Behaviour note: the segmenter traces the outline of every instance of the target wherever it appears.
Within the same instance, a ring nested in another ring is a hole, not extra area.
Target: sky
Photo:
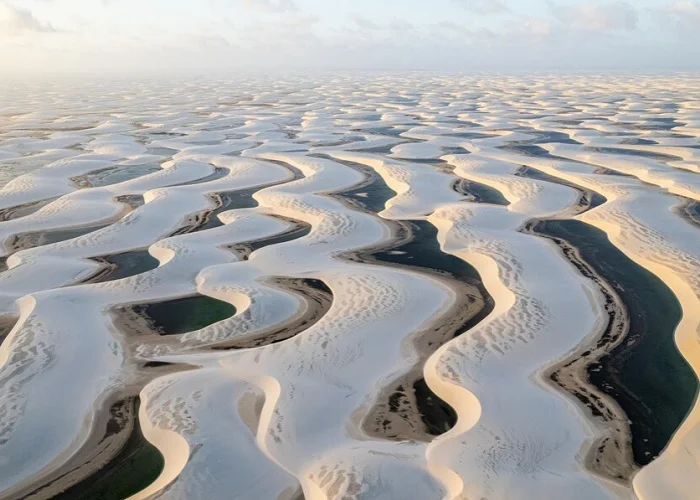
[[[467,71],[580,70],[622,70],[647,71],[700,69],[700,0],[256,0],[0,0],[0,74],[100,72],[104,74],[138,72],[191,72],[222,73],[244,71],[366,69],[426,69]]]

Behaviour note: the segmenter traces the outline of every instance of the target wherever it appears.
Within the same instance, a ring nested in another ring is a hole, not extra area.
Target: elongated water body
[[[222,226],[223,224],[217,216],[226,211],[239,209],[254,208],[258,206],[258,202],[254,199],[254,195],[260,190],[278,183],[274,183],[269,185],[237,190],[216,193],[211,196],[216,205],[215,209],[202,212],[191,217],[192,221],[171,234],[171,236],[197,232]],[[276,161],[266,160],[270,163],[278,164],[291,171],[295,180],[304,177],[297,169],[286,163]]]
[[[399,244],[360,256],[370,262],[383,262],[442,274],[445,278],[458,280],[476,288],[481,297],[468,299],[478,311],[466,321],[452,327],[453,334],[462,333],[486,317],[493,308],[493,301],[481,283],[479,275],[474,268],[459,258],[442,252],[437,237],[437,229],[427,221],[404,222],[406,233]],[[456,422],[456,412],[432,391],[420,375],[413,380],[402,382],[389,397],[384,409],[374,416],[376,428],[383,429],[380,433],[390,439],[421,438],[421,433],[425,436],[436,436],[452,428]],[[347,199],[374,213],[381,212],[395,193],[373,169],[355,162],[331,158],[332,160],[364,173],[367,180],[358,186],[334,195]],[[440,346],[429,342],[430,349],[435,350]],[[417,419],[421,421],[423,429],[419,429]]]
[[[580,144],[579,142],[571,138],[569,134],[564,132],[529,130],[525,133],[532,133],[537,137],[533,140],[527,142],[531,144],[548,144],[553,143],[576,144]]]
[[[155,165],[140,165],[136,166],[123,166],[111,168],[89,174],[73,179],[74,183],[83,188],[96,187],[103,187],[138,178],[145,175],[159,171],[162,167]]]
[[[150,154],[162,156],[166,158],[171,158],[173,155],[178,153],[179,151],[171,148],[161,147],[147,147],[146,152]]]
[[[215,209],[198,214],[193,218],[193,222],[184,226],[173,233],[171,236],[183,234],[193,233],[222,226],[223,224],[218,217],[219,214],[228,210],[248,208],[252,208],[258,205],[253,196],[261,188],[248,189],[219,193],[212,196],[217,206]]]
[[[259,240],[254,240],[240,245],[241,247],[245,247],[249,250],[247,253],[251,253],[261,248],[291,241],[307,236],[311,230],[311,225],[298,221],[288,221],[295,225],[291,230],[279,235]]]
[[[370,254],[373,259],[383,262],[421,268],[442,273],[449,277],[474,286],[482,287],[480,276],[476,269],[463,260],[450,254],[445,253],[441,250],[437,235],[437,228],[428,221],[413,220],[406,222],[410,234],[404,244],[390,249]],[[493,306],[493,299],[487,298],[487,302]],[[489,297],[484,288],[483,291],[484,297]]]
[[[577,190],[582,191],[582,195],[579,201],[579,210],[583,211],[592,209],[600,206],[608,200],[605,197],[593,191],[587,190],[583,190],[579,187],[566,181],[549,175],[536,169],[527,167],[522,167],[516,175],[533,179],[545,181],[570,187]]]
[[[468,299],[475,312],[465,321],[452,327],[453,334],[457,335],[467,331],[486,317],[493,309],[495,303],[484,287],[477,271],[464,261],[452,255],[442,252],[437,237],[437,228],[427,221],[414,220],[402,223],[406,232],[400,243],[381,250],[362,255],[362,259],[407,267],[440,274],[445,278],[453,279],[473,287],[477,295]],[[429,388],[421,376],[409,384],[403,383],[390,397],[387,411],[399,415],[400,419],[409,423],[408,428],[416,427],[414,411],[418,412],[424,427],[423,433],[434,436],[441,434],[452,428],[456,422],[456,412]],[[387,201],[396,194],[373,169],[357,163],[333,158],[333,160],[360,171],[367,175],[367,180],[359,186],[335,196],[349,198],[364,208],[376,213],[384,209]],[[476,187],[480,199],[486,199],[497,204],[509,204],[497,190],[475,183],[470,183],[470,187]],[[376,418],[385,420],[377,424],[392,438],[408,437],[390,427],[390,419],[386,416]],[[436,350],[439,345],[429,343],[431,349]],[[441,162],[429,159],[429,163]],[[412,409],[413,400],[416,408]]]
[[[358,185],[352,188],[339,193],[335,193],[334,196],[347,199],[359,205],[370,212],[377,213],[385,209],[387,201],[396,195],[395,191],[388,187],[385,181],[371,168],[355,162],[345,160],[341,160],[325,155],[317,155],[318,157],[330,159],[336,162],[359,171],[366,176],[365,181]]]
[[[443,273],[456,280],[478,287],[485,301],[484,311],[478,317],[485,317],[493,307],[493,300],[486,291],[477,270],[463,260],[442,251],[437,236],[437,229],[430,222],[419,220],[405,221],[409,233],[403,242],[390,248],[364,255],[365,257],[382,262],[426,269]],[[383,211],[387,201],[396,194],[389,188],[384,180],[371,168],[349,161],[339,162],[361,171],[368,176],[366,183],[338,194],[336,196],[351,198],[365,208],[373,212]],[[505,199],[494,196],[497,190],[490,188],[480,192],[490,200],[508,203]],[[471,187],[478,184],[479,188],[484,186],[477,183],[470,183]]]
[[[457,192],[467,197],[471,201],[478,203],[486,203],[503,206],[507,206],[511,204],[499,190],[485,184],[471,180],[458,178],[453,185],[453,189]],[[451,173],[455,167],[442,160],[434,159],[413,159],[409,162],[420,163],[432,166],[438,170],[446,171]],[[463,154],[467,151],[462,148],[443,148],[444,154]]]
[[[477,203],[487,203],[504,206],[507,206],[511,203],[505,198],[501,192],[489,186],[474,181],[464,180],[460,180],[455,183],[454,188],[456,191],[467,196]]]
[[[564,239],[578,250],[582,259],[611,285],[622,301],[628,313],[629,331],[627,338],[609,354],[587,368],[590,381],[603,392],[611,396],[623,409],[630,421],[634,459],[637,464],[645,465],[658,456],[688,413],[696,396],[698,384],[695,375],[676,347],[674,333],[682,314],[677,299],[661,280],[631,260],[610,243],[605,233],[582,222],[573,220],[545,220],[536,224],[532,231],[547,237]]]
[[[499,147],[499,149],[510,151],[528,156],[543,157],[553,159],[555,158],[547,150],[540,146],[540,144],[560,143],[569,144],[581,144],[573,139],[566,133],[560,132],[551,132],[535,130],[526,127],[521,130],[527,134],[536,136],[536,138],[523,141],[514,141]]]
[[[392,137],[400,137],[402,133],[408,129],[405,127],[366,127],[362,130],[369,132],[373,134],[384,135]]]
[[[214,181],[222,178],[229,174],[229,169],[226,168],[216,167],[212,173],[199,179],[187,182],[181,185],[194,185],[206,183]]]
[[[103,224],[99,225],[83,227],[72,229],[48,231],[44,231],[35,233],[28,233],[17,235],[11,241],[8,246],[13,252],[16,251],[65,241],[82,236],[106,227],[108,225]]]
[[[403,223],[407,233],[401,244],[362,257],[371,261],[402,266],[412,269],[436,274],[444,279],[454,280],[469,286],[474,295],[465,298],[466,320],[455,323],[448,327],[452,335],[468,334],[468,330],[477,324],[490,314],[495,304],[493,299],[482,284],[479,274],[473,267],[461,259],[442,251],[437,238],[437,228],[427,221],[414,220]],[[389,399],[389,412],[397,414],[404,420],[416,426],[415,417],[412,412],[417,412],[423,425],[423,433],[432,436],[437,436],[451,429],[456,424],[457,414],[449,405],[432,391],[422,376],[409,383],[403,383]],[[428,341],[428,348],[433,351],[441,345]],[[383,426],[385,431],[390,429],[389,419],[385,416]],[[393,438],[407,437],[398,432]],[[415,400],[415,411],[411,408]]]
[[[122,500],[144,489],[156,480],[164,466],[164,458],[157,448],[144,438],[139,422],[138,414],[140,403],[138,398],[132,398],[113,406],[112,413],[119,412],[112,419],[108,425],[108,432],[129,432],[128,439],[118,453],[96,472],[82,481],[53,497],[58,500]]]
[[[527,156],[550,158],[554,158],[547,150],[535,144],[530,144],[513,143],[499,147],[499,148],[504,150],[513,152]]]
[[[586,150],[599,153],[614,155],[634,156],[653,159],[661,161],[678,161],[683,159],[676,156],[664,154],[652,151],[630,149],[607,147],[587,147]]]
[[[415,141],[404,137],[404,141],[401,143],[392,144],[384,146],[379,146],[355,149],[355,151],[368,153],[381,154],[390,154],[393,148],[399,144],[403,144],[412,142],[416,142]]]
[[[142,249],[93,259],[103,264],[107,267],[97,275],[88,281],[92,283],[112,281],[133,276],[155,269],[159,265],[159,261],[150,255],[147,249]]]
[[[26,216],[36,212],[54,200],[54,197],[49,199],[43,200],[0,210],[0,222],[11,220]]]

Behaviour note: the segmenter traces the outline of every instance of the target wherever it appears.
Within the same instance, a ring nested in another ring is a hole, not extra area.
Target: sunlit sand
[[[140,83],[137,92],[127,84],[80,82],[43,101],[59,84],[34,84],[4,93],[0,103],[13,111],[0,124],[0,498],[99,495],[121,483],[120,495],[135,498],[346,499],[694,499],[700,489],[700,409],[695,402],[700,361],[700,141],[700,91],[693,77],[483,77],[430,74],[355,74],[269,80],[264,78]],[[635,369],[654,384],[633,384]],[[134,448],[135,458],[126,467],[124,453]]]

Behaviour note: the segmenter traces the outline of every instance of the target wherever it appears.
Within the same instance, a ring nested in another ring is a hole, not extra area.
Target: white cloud
[[[140,14],[127,21],[115,15],[129,2],[118,0],[89,0],[99,4],[106,1],[114,4],[111,9],[95,9],[93,19],[87,13],[83,24],[73,23],[61,8],[21,8],[26,0],[0,0],[0,54],[0,58],[18,67],[55,68],[102,68],[136,69],[150,71],[157,66],[185,71],[194,68],[226,69],[231,68],[404,68],[496,69],[581,68],[655,68],[660,67],[697,68],[700,31],[700,0],[665,0],[661,7],[643,9],[631,0],[549,0],[543,5],[548,12],[519,13],[517,1],[449,0],[466,8],[424,19],[409,17],[410,12],[398,11],[388,16],[375,15],[358,0],[349,1],[342,16],[331,16],[300,1],[284,0],[209,0],[212,8],[188,10],[191,18],[181,19],[183,13],[155,20]],[[66,36],[29,36],[57,30],[53,27],[72,29]],[[665,36],[658,30],[641,30],[642,23],[656,22],[665,32],[679,36]],[[76,8],[74,16],[84,14]],[[491,12],[495,17],[480,17]],[[75,0],[62,0],[66,5]]]
[[[41,32],[45,33],[50,32],[56,32],[57,30],[49,24],[40,22],[29,9],[28,9],[4,2],[0,2],[0,35],[8,35],[10,36]]]
[[[251,8],[267,12],[274,13],[297,12],[299,9],[294,0],[242,0],[244,4]]]
[[[354,16],[354,21],[357,26],[363,29],[372,30],[376,30],[380,28],[376,23],[366,17],[359,15]]]
[[[540,41],[549,39],[558,34],[554,30],[550,21],[544,19],[534,18],[517,21],[510,21],[505,23],[500,31],[493,35],[499,37],[501,41],[505,43],[517,41],[519,43],[531,41]]]
[[[457,4],[471,12],[479,14],[492,14],[501,13],[509,10],[505,0],[452,0]]]
[[[686,0],[679,0],[672,5],[666,8],[665,10],[672,12],[678,15],[690,16],[696,21],[700,20],[700,3],[694,1]]]
[[[638,14],[634,7],[623,1],[616,1],[611,3],[601,4],[561,5],[553,3],[549,4],[553,16],[563,24],[576,28],[593,31],[631,31],[637,28]]]
[[[235,44],[251,50],[259,49],[261,52],[276,51],[287,55],[291,52],[302,52],[305,48],[317,46],[323,43],[314,32],[314,27],[318,21],[318,17],[311,15],[296,14],[285,16],[281,16],[262,23],[256,22],[235,26],[230,35]]]
[[[672,31],[681,36],[692,36],[696,37],[700,36],[700,2],[687,0],[679,0],[671,5],[660,8],[653,12],[655,18],[660,25],[670,31]]]
[[[187,43],[191,43],[195,45],[200,48],[206,49],[215,48],[227,48],[232,46],[230,42],[223,37],[219,36],[197,35],[188,35],[184,37]]]

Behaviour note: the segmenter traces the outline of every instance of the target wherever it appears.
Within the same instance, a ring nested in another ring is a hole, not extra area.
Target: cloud
[[[504,23],[500,30],[492,35],[499,38],[501,42],[510,43],[520,43],[532,41],[541,41],[550,40],[558,35],[551,22],[545,19],[533,18],[529,18],[516,21],[511,21]]]
[[[399,31],[411,31],[415,29],[414,25],[403,19],[397,18],[394,18],[389,25],[392,30]]]
[[[471,12],[479,14],[493,14],[505,12],[509,10],[505,0],[453,0],[454,3]]]
[[[243,3],[250,8],[272,13],[277,13],[296,12],[300,10],[294,0],[242,0]]]
[[[354,21],[360,28],[370,30],[376,30],[380,28],[376,23],[365,17],[360,15],[354,16]]]
[[[682,36],[693,36],[697,37],[700,33],[700,2],[687,0],[680,0],[670,5],[656,9],[653,13],[656,20],[661,26]]]
[[[258,49],[265,53],[269,51],[277,51],[286,54],[293,52],[302,52],[304,48],[319,46],[322,42],[314,32],[314,28],[318,21],[317,16],[309,15],[296,14],[292,15],[281,16],[262,23],[258,22],[253,22],[233,27],[230,34],[235,44],[248,49]]]
[[[213,48],[227,48],[232,46],[232,44],[222,36],[218,36],[200,35],[192,34],[184,37],[186,43],[195,45],[197,47],[206,49]]]
[[[59,31],[47,23],[43,23],[37,19],[29,9],[28,9],[4,2],[0,2],[0,35],[20,35],[28,33],[45,33]]]
[[[560,5],[553,3],[548,4],[554,17],[563,24],[572,27],[590,31],[631,31],[636,29],[638,21],[638,14],[634,7],[623,1],[618,1],[605,4]]]
[[[663,9],[674,13],[678,15],[688,15],[695,19],[696,21],[700,21],[700,3],[695,1],[685,0],[680,0],[671,5]]]

